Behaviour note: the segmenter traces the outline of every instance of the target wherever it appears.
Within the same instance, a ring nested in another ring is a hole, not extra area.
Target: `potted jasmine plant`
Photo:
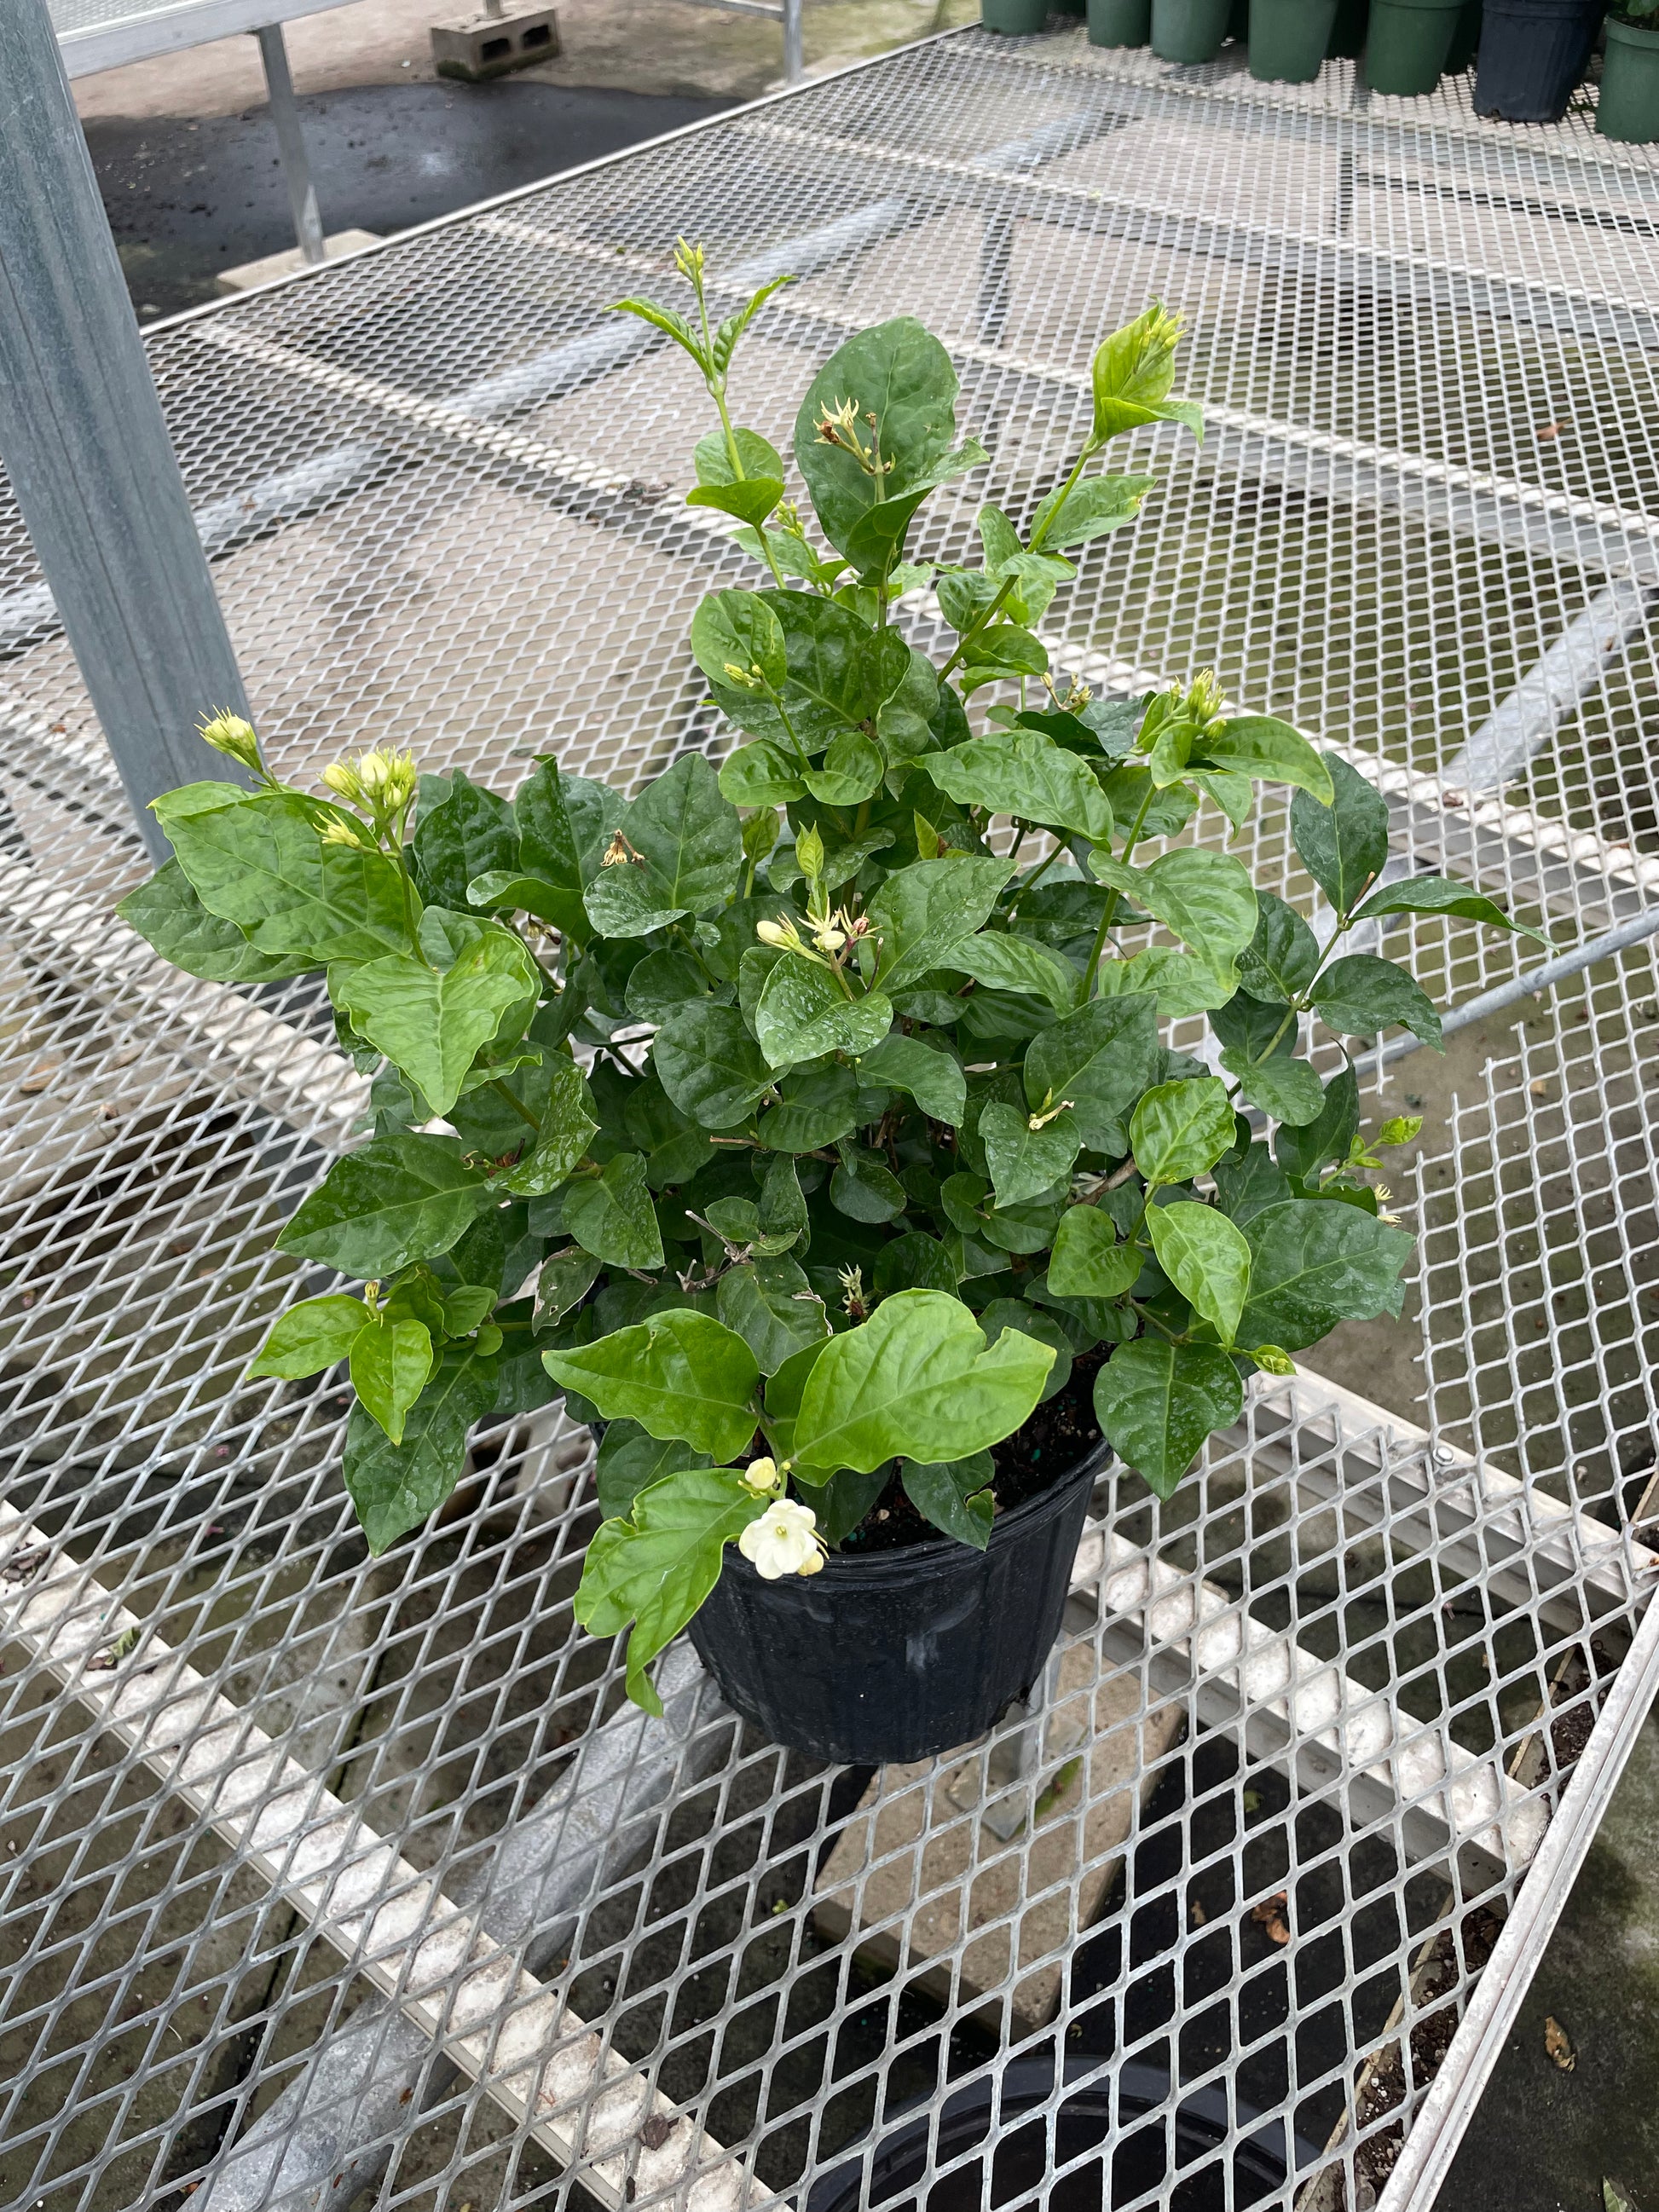
[[[1034,1681],[1055,1634],[1092,1480],[1111,1450],[1167,1497],[1211,1432],[1237,1419],[1251,1371],[1279,1372],[1344,1319],[1397,1312],[1410,1239],[1380,1212],[1352,1067],[1323,1082],[1303,1053],[1314,1022],[1338,1038],[1401,1024],[1437,1042],[1436,1010],[1401,966],[1346,946],[1356,922],[1406,912],[1506,921],[1478,890],[1433,876],[1379,888],[1389,817],[1371,785],[1278,719],[1230,711],[1207,674],[1148,698],[1103,700],[1054,684],[1036,625],[1082,548],[1133,520],[1153,479],[1100,469],[1111,441],[1148,424],[1201,431],[1198,409],[1170,396],[1178,324],[1155,305],[1097,350],[1091,424],[1071,468],[1015,514],[981,507],[977,561],[921,568],[905,558],[917,509],[988,459],[956,425],[957,380],[944,346],[907,317],[854,336],[812,380],[793,427],[793,455],[817,528],[787,498],[781,453],[729,411],[732,354],[767,291],[714,326],[699,251],[681,247],[691,314],[627,301],[689,356],[714,403],[689,501],[726,513],[763,580],[703,600],[690,647],[738,740],[720,765],[688,751],[632,799],[543,759],[511,799],[379,748],[326,770],[324,797],[272,777],[246,723],[220,716],[204,732],[252,781],[195,784],[156,803],[176,855],[120,909],[161,953],[193,974],[241,983],[324,969],[342,1044],[372,1076],[373,1133],[335,1163],[281,1233],[281,1248],[362,1284],[298,1303],[272,1328],[252,1372],[298,1379],[345,1364],[355,1391],[343,1472],[373,1552],[380,1553],[444,1503],[479,1419],[565,1398],[599,1430],[597,1506],[576,1610],[595,1635],[628,1634],[628,1690],[654,1710],[651,1662],[687,1625],[727,1698],[779,1741],[838,1760],[915,1758],[969,1739]],[[1335,913],[1328,944],[1232,857],[1185,836],[1201,801],[1243,825],[1263,784],[1290,786],[1296,848]],[[908,641],[899,602],[929,590],[956,640],[938,663]],[[1215,1034],[1218,1071],[1169,1049],[1164,1024],[1203,1012]]]

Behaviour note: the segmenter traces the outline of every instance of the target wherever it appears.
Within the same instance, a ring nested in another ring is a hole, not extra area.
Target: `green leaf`
[[[793,273],[786,273],[771,278],[758,287],[744,307],[723,319],[714,332],[712,351],[714,368],[722,377],[726,371],[738,340],[761,307],[775,292],[799,280]],[[752,441],[757,445],[765,443],[753,433],[736,429],[733,434],[748,467],[744,441]]]
[[[542,1196],[550,1194],[573,1171],[584,1157],[599,1123],[591,1090],[580,1070],[561,1055],[553,1055],[549,1062],[550,1088],[540,1114],[540,1129],[516,1164],[497,1178],[497,1188],[524,1196]]]
[[[962,640],[963,673],[957,683],[964,697],[985,683],[1043,674],[1049,665],[1047,647],[1030,631],[1014,622],[1002,621],[970,632]]]
[[[447,1252],[479,1213],[495,1201],[489,1182],[479,1171],[464,1164],[460,1142],[451,1136],[411,1133],[376,1139],[334,1162],[321,1185],[305,1200],[276,1240],[278,1249],[323,1261],[343,1274],[364,1279],[384,1279],[413,1261]]]
[[[1238,1420],[1243,1410],[1243,1385],[1231,1358],[1218,1348],[1170,1343],[1158,1338],[1141,1338],[1120,1346],[1097,1373],[1094,1393],[1095,1410],[1104,1436],[1125,1462],[1139,1473],[1160,1499],[1170,1497],[1208,1435]]]
[[[889,1032],[894,1018],[890,1001],[880,992],[850,1000],[830,970],[799,956],[786,952],[769,974],[755,1009],[754,1029],[762,1050],[772,1068],[780,1069],[841,1050],[855,1056],[872,1049]]]
[[[1210,796],[1224,812],[1234,830],[1241,830],[1248,820],[1255,805],[1255,793],[1249,779],[1229,769],[1189,766],[1186,769],[1186,781],[1192,787]]]
[[[760,1376],[759,1366],[744,1340],[710,1316],[684,1307],[652,1314],[644,1322],[612,1333],[587,1346],[544,1353],[544,1363],[555,1381],[592,1401],[605,1419],[631,1419],[659,1439],[678,1437],[722,1462],[735,1459],[746,1449],[757,1423],[751,1401]]]
[[[306,955],[280,956],[255,951],[240,927],[209,911],[201,902],[176,857],[118,902],[115,912],[173,965],[194,976],[224,982],[275,981],[302,974],[316,963]]]
[[[871,721],[908,672],[909,648],[894,629],[876,632],[848,606],[813,594],[769,589],[750,595],[774,613],[783,633],[787,667],[780,703],[762,693],[711,678],[716,700],[728,717],[740,727],[769,742],[799,766],[798,744],[813,754],[841,733]]]
[[[521,1035],[536,1007],[542,979],[537,963],[516,933],[501,926],[456,915],[469,939],[448,965],[428,965],[439,935],[431,925],[441,909],[432,908],[422,917],[422,939],[428,960],[398,954],[354,967],[333,983],[333,995],[352,1018],[353,1027],[415,1083],[437,1115],[448,1114],[475,1057],[487,1044],[510,1042]]]
[[[627,1694],[647,1711],[660,1716],[663,1707],[645,1669],[700,1608],[720,1574],[724,1546],[765,1511],[767,1502],[749,1489],[733,1469],[715,1468],[672,1473],[637,1493],[629,1518],[605,1520],[589,1544],[574,1610],[583,1626],[598,1638],[616,1635],[632,1620],[627,1657]]]
[[[370,1320],[365,1307],[359,1300],[337,1293],[301,1302],[283,1313],[275,1323],[247,1373],[249,1380],[264,1375],[298,1380],[327,1369],[349,1356],[352,1344]]]
[[[1134,519],[1157,480],[1152,477],[1118,474],[1101,476],[1080,481],[1067,492],[1062,484],[1047,495],[1032,518],[1031,534],[1047,548],[1056,549],[1087,543]]]
[[[636,1494],[669,1474],[706,1468],[714,1464],[706,1454],[696,1452],[681,1439],[655,1439],[633,1421],[617,1420],[608,1424],[598,1446],[595,1486],[602,1516],[608,1519],[629,1514]]]
[[[606,1265],[649,1270],[664,1265],[664,1253],[642,1157],[635,1152],[622,1152],[607,1163],[599,1176],[578,1178],[565,1194],[563,1211],[564,1226],[575,1241]]]
[[[1117,1242],[1115,1225],[1103,1212],[1089,1204],[1070,1206],[1061,1216],[1048,1267],[1048,1288],[1058,1297],[1116,1299],[1133,1289],[1145,1263],[1146,1254],[1139,1247]]]
[[[1093,426],[1086,451],[1096,451],[1114,435],[1160,420],[1179,422],[1202,441],[1202,410],[1195,403],[1170,400],[1168,396],[1173,380],[1175,348],[1180,335],[1180,322],[1156,302],[1133,321],[1103,341],[1091,364],[1094,404]]]
[[[642,1021],[658,1023],[679,1006],[707,1000],[712,994],[708,977],[701,963],[690,953],[665,949],[648,954],[631,969],[623,997],[629,1012]]]
[[[750,688],[745,678],[774,691],[781,691],[788,674],[784,629],[770,603],[757,591],[726,590],[708,595],[700,604],[691,621],[690,644],[695,659],[710,681],[720,685]]]
[[[954,1293],[957,1288],[958,1273],[946,1246],[934,1237],[915,1231],[884,1243],[876,1261],[872,1287],[878,1297],[884,1298],[902,1290],[924,1288]]]
[[[1360,1125],[1358,1081],[1352,1066],[1346,1066],[1325,1086],[1324,1103],[1319,1120],[1308,1125],[1283,1125],[1274,1134],[1273,1154],[1279,1166],[1290,1176],[1308,1176],[1328,1161],[1347,1158],[1351,1140]]]
[[[897,557],[910,518],[927,489],[982,462],[986,456],[975,445],[953,453],[957,378],[945,348],[912,318],[902,317],[860,332],[840,347],[813,380],[797,416],[794,453],[825,535],[833,545],[861,568],[885,571]],[[878,477],[844,445],[829,442],[821,433],[822,419],[851,400],[860,442],[878,451],[883,473]]]
[[[422,778],[417,827],[412,842],[414,871],[422,901],[459,912],[466,909],[468,885],[477,877],[501,872],[520,872],[520,851],[514,808],[495,793],[471,781],[462,770],[441,778]],[[428,799],[428,793],[436,793],[435,804]]]
[[[1251,943],[1238,957],[1239,987],[1255,1000],[1287,1006],[1303,994],[1317,969],[1321,949],[1312,930],[1295,908],[1272,893],[1258,890],[1258,921]]]
[[[1444,915],[1500,927],[1532,939],[1547,946],[1553,942],[1544,933],[1518,923],[1488,897],[1470,885],[1437,876],[1424,875],[1383,885],[1364,902],[1353,917],[1355,921],[1407,913]]]
[[[587,1295],[603,1265],[597,1257],[574,1246],[549,1255],[541,1267],[538,1279],[535,1323],[538,1330],[554,1326]]]
[[[1351,914],[1388,859],[1389,804],[1371,783],[1334,751],[1324,756],[1335,793],[1328,808],[1304,791],[1291,799],[1291,822],[1293,842],[1307,870],[1342,917]]]
[[[865,1324],[834,1338],[818,1357],[804,1389],[794,1432],[794,1458],[810,1466],[871,1471],[895,1455],[936,1463],[939,1454],[959,1460],[1004,1439],[1027,1419],[1039,1400],[1054,1357],[1051,1348],[1008,1330],[989,1348],[970,1310],[957,1300],[938,1291],[919,1290],[900,1292],[884,1301]]]
[[[948,965],[952,971],[969,975],[983,986],[1039,996],[1057,1012],[1066,1013],[1075,1006],[1081,981],[1076,969],[1054,951],[1034,939],[1002,932],[982,931],[960,943],[949,956]]]
[[[988,1450],[951,1462],[924,1464],[906,1459],[899,1469],[905,1493],[923,1517],[946,1534],[982,1551],[988,1547],[994,1516],[994,1504],[990,1486],[995,1469]]]
[[[768,808],[786,805],[805,794],[800,763],[787,747],[765,739],[743,745],[729,755],[719,771],[719,787],[723,796],[734,805]]]
[[[859,1079],[866,1086],[895,1089],[909,1096],[927,1117],[953,1127],[960,1127],[966,1109],[966,1082],[960,1063],[950,1054],[924,1043],[919,1039],[890,1033],[860,1060]]]
[[[350,1376],[358,1400],[394,1445],[403,1443],[406,1417],[431,1375],[434,1357],[430,1334],[421,1320],[407,1319],[375,1322],[360,1330],[350,1351]]]
[[[866,915],[881,946],[876,981],[889,996],[936,969],[949,964],[949,954],[983,925],[1013,870],[1004,860],[952,855],[917,862],[888,877],[867,904]]]
[[[623,861],[607,867],[588,887],[584,896],[585,914],[592,930],[606,939],[643,938],[664,928],[689,912],[685,908],[659,904],[658,890],[643,868]]]
[[[1162,1071],[1156,1001],[1146,995],[1091,1000],[1075,1013],[1033,1039],[1026,1052],[1024,1077],[1027,1101],[1034,1110],[1042,1111],[1050,1103],[1069,1099],[1084,1145],[1115,1156],[1127,1149],[1127,1119],[1135,1103]]]
[[[1055,1357],[1039,1402],[1047,1402],[1065,1388],[1073,1369],[1073,1338],[1056,1312],[1045,1311],[1021,1297],[1002,1297],[993,1300],[980,1311],[981,1326],[989,1340],[996,1338],[1003,1329],[1012,1329],[1053,1350]]]
[[[1030,1127],[1030,1118],[1016,1108],[998,1101],[983,1108],[977,1126],[993,1180],[998,1208],[1015,1206],[1041,1195],[1069,1174],[1083,1140],[1074,1115],[1068,1110],[1036,1130]]]
[[[1317,981],[1313,1002],[1316,1012],[1336,1035],[1372,1036],[1393,1024],[1403,1026],[1437,1049],[1443,1046],[1440,1017],[1426,994],[1405,969],[1372,954],[1353,954],[1334,962]]]
[[[581,780],[562,778],[556,761],[544,757],[517,793],[513,808],[519,836],[518,866],[523,875],[533,878],[538,887],[535,903],[525,896],[519,902],[568,933],[586,938],[586,916],[581,896],[584,881],[577,836],[567,801],[575,797],[580,811]],[[475,884],[468,883],[469,902],[481,903],[473,895]]]
[[[1270,716],[1249,715],[1229,718],[1218,731],[1206,732],[1201,740],[1201,757],[1251,779],[1296,786],[1328,807],[1335,799],[1330,769],[1306,738],[1285,722]]]
[[[1219,1162],[1212,1172],[1222,1210],[1242,1228],[1265,1208],[1287,1201],[1293,1194],[1287,1175],[1274,1162],[1266,1146],[1254,1143],[1248,1146],[1238,1160]]]
[[[1137,1165],[1150,1188],[1184,1182],[1211,1168],[1236,1142],[1234,1115],[1224,1082],[1212,1077],[1168,1083],[1148,1090],[1134,1109],[1130,1131],[1133,1152]]]
[[[246,792],[228,785],[201,784],[170,793],[153,804],[185,876],[205,909],[243,930],[253,951],[316,964],[368,960],[410,947],[404,878],[397,862],[382,854],[321,842],[320,828],[329,823],[352,827],[355,819],[342,810],[288,791]]]
[[[1291,1352],[1317,1343],[1342,1321],[1399,1315],[1404,1294],[1400,1275],[1414,1247],[1411,1236],[1356,1206],[1295,1199],[1258,1213],[1245,1227],[1252,1254],[1249,1297],[1238,1332],[1241,1341],[1272,1343]]]
[[[856,1126],[859,1115],[859,1082],[852,1068],[836,1061],[817,1068],[797,1069],[781,1079],[778,1085],[779,1103],[762,1117],[757,1126],[761,1145],[774,1151],[799,1154],[820,1150],[848,1134]]]
[[[812,1292],[804,1271],[790,1258],[761,1259],[728,1269],[720,1278],[716,1293],[719,1320],[746,1341],[763,1376],[774,1374],[791,1355],[830,1335],[830,1324],[822,1299]]]
[[[1146,1225],[1158,1265],[1195,1312],[1212,1323],[1224,1346],[1233,1345],[1246,1301],[1250,1277],[1251,1251],[1244,1234],[1225,1214],[1203,1203],[1182,1201],[1147,1209]]]
[[[348,1423],[343,1467],[343,1479],[373,1553],[379,1557],[396,1539],[425,1521],[452,1494],[465,1464],[468,1431],[493,1406],[497,1387],[495,1358],[470,1345],[451,1348],[441,1357],[436,1372],[405,1417],[402,1443],[394,1445],[364,1407],[355,1406]]]
[[[672,1012],[659,1026],[651,1048],[653,1061],[665,1091],[678,1109],[703,1128],[723,1130],[746,1120],[755,1103],[773,1083],[772,1071],[736,1009],[708,1002],[691,1005]]]
[[[1219,1055],[1222,1067],[1238,1080],[1243,1098],[1279,1122],[1298,1127],[1315,1122],[1324,1109],[1324,1090],[1316,1072],[1307,1062],[1276,1053],[1263,1062],[1254,1060],[1247,1049],[1229,1047]]]
[[[1150,994],[1160,1018],[1174,1019],[1216,1010],[1234,997],[1239,987],[1239,971],[1230,961],[1215,963],[1200,955],[1157,945],[1126,960],[1105,960],[1097,971],[1097,993],[1103,999]]]
[[[741,824],[732,805],[722,796],[715,770],[701,753],[688,753],[649,784],[629,810],[623,829],[631,846],[644,858],[647,884],[656,905],[702,915],[726,906],[742,864]]]
[[[859,1148],[843,1139],[839,1146],[842,1164],[835,1170],[830,1181],[830,1202],[848,1218],[866,1224],[881,1224],[896,1218],[906,1209],[906,1193],[879,1153]]]
[[[686,495],[686,505],[712,507],[731,514],[749,526],[758,526],[773,513],[782,497],[784,489],[781,460],[769,443],[754,433],[738,429],[734,436],[764,450],[776,467],[770,472],[758,468],[740,479],[732,477],[723,432],[713,433],[701,441],[694,452],[700,479],[699,484]],[[705,470],[705,457],[717,448],[726,471],[716,477]],[[757,454],[745,454],[745,467],[750,460],[763,458]]]
[[[1146,868],[1131,867],[1096,849],[1090,856],[1090,871],[1102,882],[1128,895],[1138,905],[1212,963],[1231,962],[1252,940],[1257,923],[1256,896],[1249,872],[1237,859],[1201,848],[1184,847],[1162,855]]]

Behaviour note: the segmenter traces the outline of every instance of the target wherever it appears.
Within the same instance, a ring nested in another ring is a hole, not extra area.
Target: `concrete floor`
[[[426,34],[446,0],[360,0],[289,27],[288,40],[327,228],[387,232],[448,211],[775,88],[781,76],[776,27],[672,0],[560,0],[561,53],[553,60],[483,88],[437,82]],[[1602,2181],[1612,2180],[1634,2212],[1659,2209],[1659,1721],[1651,1718],[1529,1993],[1510,2045],[1477,2112],[1438,2212],[1609,2212]],[[286,247],[292,240],[254,41],[245,36],[81,82],[76,93],[136,303],[145,320],[211,296],[217,270]],[[816,74],[975,15],[976,0],[810,0],[805,21],[809,71]],[[1385,1351],[1370,1331],[1344,1332],[1316,1364],[1412,1418],[1421,1384],[1415,1328],[1393,1330]],[[1506,1040],[1498,1023],[1439,1063],[1422,1054],[1396,1086],[1437,1118],[1443,1090]],[[1546,2016],[1562,2022],[1578,2053],[1571,2073],[1553,2065],[1543,2044]]]

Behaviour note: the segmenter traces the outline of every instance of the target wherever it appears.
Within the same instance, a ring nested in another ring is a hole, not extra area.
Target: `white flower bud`
[[[322,769],[320,779],[324,785],[349,804],[355,805],[366,803],[362,786],[352,769],[343,763],[335,763]]]
[[[775,1460],[769,1456],[761,1456],[751,1462],[743,1473],[743,1480],[750,1489],[761,1494],[771,1494],[780,1488],[780,1480]]]
[[[817,1534],[813,1510],[787,1499],[779,1499],[758,1519],[746,1525],[738,1537],[738,1548],[763,1579],[774,1581],[788,1573],[812,1574],[820,1571],[823,1540]]]
[[[847,941],[845,932],[830,925],[820,930],[816,934],[814,941],[819,949],[826,953],[833,953],[840,949]]]
[[[787,948],[795,941],[795,933],[790,928],[775,921],[763,919],[756,923],[756,935],[762,943],[781,948]]]
[[[217,714],[202,725],[199,733],[206,744],[257,774],[263,773],[256,735],[251,725],[244,718],[228,713]]]

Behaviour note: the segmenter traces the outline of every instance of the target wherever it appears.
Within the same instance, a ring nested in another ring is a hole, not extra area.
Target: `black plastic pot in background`
[[[1364,47],[1369,16],[1369,0],[1338,0],[1334,20],[1326,47],[1327,58],[1358,60]]]
[[[1605,8],[1605,0],[1485,0],[1474,96],[1477,114],[1512,122],[1559,122],[1585,68]]]
[[[1443,71],[1448,76],[1461,75],[1474,64],[1478,52],[1483,19],[1483,0],[1465,0]]]
[[[1054,2087],[1054,2058],[1051,2051],[1034,2051],[951,2093],[940,2112],[935,2148],[926,2114],[896,2115],[866,2154],[849,2157],[812,2184],[805,2212],[981,2212],[981,2207],[1026,2209],[1035,2203],[1048,2166],[1079,2161],[1055,2194],[1069,2212],[1111,2212],[1117,2205],[1146,2204],[1161,2186],[1158,2202],[1182,2205],[1207,2182],[1234,2212],[1279,2198],[1289,2179],[1318,2163],[1318,2151],[1273,2118],[1252,2128],[1256,2115],[1216,2085],[1183,2094],[1173,2116],[1173,2161],[1165,2132],[1170,2081],[1162,2068],[1131,2061],[1108,2075],[1095,2057],[1069,2054],[1063,2062],[1067,2090],[1054,2118],[1052,2160],[1042,2106]],[[982,2144],[990,2151],[990,2175],[976,2160],[933,2180],[938,2166]],[[1249,2130],[1220,2171],[1215,2160],[1233,2127]]]
[[[1042,1492],[997,1517],[985,1553],[946,1537],[875,1553],[831,1553],[817,1576],[765,1581],[734,1547],[727,1547],[720,1580],[689,1627],[692,1641],[726,1702],[775,1743],[830,1762],[858,1765],[919,1760],[983,1736],[1010,1703],[1032,1688],[1057,1636],[1093,1480],[1112,1455],[1103,1442]]]

